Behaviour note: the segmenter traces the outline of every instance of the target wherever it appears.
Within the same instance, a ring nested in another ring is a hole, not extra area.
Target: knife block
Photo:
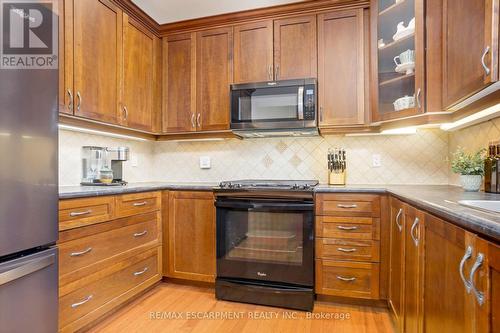
[[[329,171],[328,174],[328,181],[329,185],[333,185],[342,186],[346,185],[346,171],[342,172]]]

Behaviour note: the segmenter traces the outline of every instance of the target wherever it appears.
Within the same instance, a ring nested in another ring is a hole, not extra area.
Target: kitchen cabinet
[[[457,227],[431,215],[426,215],[424,229],[425,246],[424,255],[425,259],[423,295],[424,299],[423,322],[425,332],[457,333],[475,332],[474,325],[474,305],[472,296],[469,292],[469,277],[473,263],[477,255],[474,243],[474,235],[461,228]]]
[[[268,81],[273,81],[274,77],[273,42],[273,20],[259,22],[239,25],[234,27],[234,83],[246,83]]]
[[[336,11],[318,15],[318,53],[319,127],[355,125],[363,125],[365,121],[365,114],[368,90],[366,83],[369,79],[365,72],[368,68],[367,58],[368,46],[368,18],[362,9],[345,11]]]
[[[163,132],[168,133],[196,131],[196,70],[195,53],[196,33],[181,34],[174,35],[163,38]]]
[[[148,132],[157,131],[160,108],[158,103],[160,94],[159,87],[160,52],[158,38],[133,18],[124,13],[114,2],[107,0],[60,0],[59,5],[60,16],[59,25],[62,30],[59,38],[60,44],[60,112],[71,115]]]
[[[308,15],[304,16],[279,19],[274,21],[274,55],[275,79],[279,80],[313,78],[317,77],[317,45],[316,22],[316,15]]]
[[[197,109],[196,124],[198,129],[202,131],[208,131],[225,130],[229,129],[230,102],[229,93],[230,85],[233,79],[233,68],[232,64],[233,52],[233,36],[232,27],[228,28],[222,28],[203,31],[197,33],[196,54],[196,70],[197,78],[196,83]]]
[[[121,9],[110,0],[73,0],[73,58],[66,56],[66,61],[73,61],[73,87],[68,89],[72,95],[71,109],[73,109],[74,115],[114,124],[119,124],[119,111],[120,83],[122,79],[122,42],[123,18]]]
[[[316,194],[316,217],[315,221],[316,239],[315,263],[316,279],[315,289],[317,294],[369,299],[380,299],[380,218],[381,214],[380,203],[381,199],[379,195],[351,194]]]
[[[396,2],[392,0],[372,0],[371,5],[373,18],[376,28],[376,32],[372,47],[376,49],[374,63],[377,69],[374,73],[374,88],[376,104],[375,106],[374,121],[382,121],[422,114],[425,110],[425,38],[424,27],[425,23],[424,10],[425,0],[404,0]]]
[[[389,277],[389,304],[395,316],[397,331],[402,333],[404,326],[404,299],[403,295],[404,281],[405,244],[406,224],[407,226],[405,210],[406,205],[402,202],[394,198],[391,198],[390,203],[390,252]]]
[[[168,221],[168,242],[169,249],[168,254],[169,256],[167,277],[208,282],[215,282],[215,212],[213,192],[202,192],[170,191],[169,196]]]
[[[60,200],[59,209],[59,238],[58,242],[59,256],[59,332],[83,331],[118,307],[149,288],[161,280],[162,274],[162,237],[161,208],[159,200],[160,192],[148,192],[132,194]]]
[[[422,313],[423,299],[422,295],[423,279],[423,254],[424,245],[423,231],[425,220],[425,214],[413,207],[407,206],[405,210],[405,214],[404,221],[405,225],[404,244],[404,284],[403,288],[404,292],[404,307],[403,311],[404,315],[404,332],[409,333],[416,333],[423,332],[422,327]]]
[[[161,110],[157,107],[155,91],[155,82],[159,81],[158,74],[159,58],[158,60],[159,44],[159,39],[152,33],[135,20],[124,13],[123,20],[123,51],[124,55],[123,80],[123,93],[121,97],[121,115],[122,125],[127,127],[151,132],[156,126],[156,116]]]
[[[443,72],[444,80],[443,99],[445,106],[449,107],[484,88],[499,79],[499,70],[499,4],[498,0],[444,0],[444,35],[447,37],[443,39],[444,65]]]

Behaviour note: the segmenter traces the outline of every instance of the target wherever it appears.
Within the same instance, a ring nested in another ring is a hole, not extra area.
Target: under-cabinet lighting
[[[378,133],[351,133],[344,135],[347,136],[353,137],[360,136],[375,136],[396,135],[412,135],[417,133],[417,128],[415,127],[406,127],[402,128],[399,128],[383,130],[382,132]]]
[[[226,139],[222,138],[197,138],[195,139],[183,139],[167,140],[166,142],[204,142],[208,142],[223,141]]]
[[[62,124],[58,124],[59,129],[77,132],[106,136],[115,138],[126,139],[141,141],[148,141],[147,139],[138,137],[120,134],[112,133],[96,130],[84,128],[73,126]]]
[[[451,123],[442,124],[441,127],[442,130],[451,131],[457,130],[477,124],[500,116],[500,103],[473,114]]]

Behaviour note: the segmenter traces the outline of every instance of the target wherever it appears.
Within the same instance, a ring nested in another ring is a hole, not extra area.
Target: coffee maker
[[[82,178],[81,185],[96,186],[116,186],[125,185],[127,182],[123,180],[123,162],[129,160],[129,147],[118,147],[112,148],[108,147],[84,146],[82,149]]]

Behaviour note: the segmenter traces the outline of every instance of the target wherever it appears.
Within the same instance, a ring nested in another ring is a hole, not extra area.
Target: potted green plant
[[[462,147],[459,147],[453,154],[453,158],[451,162],[452,171],[457,174],[460,174],[460,182],[465,191],[479,191],[482,184],[482,178],[484,174],[484,159],[485,149],[482,149],[474,153],[466,153]]]

